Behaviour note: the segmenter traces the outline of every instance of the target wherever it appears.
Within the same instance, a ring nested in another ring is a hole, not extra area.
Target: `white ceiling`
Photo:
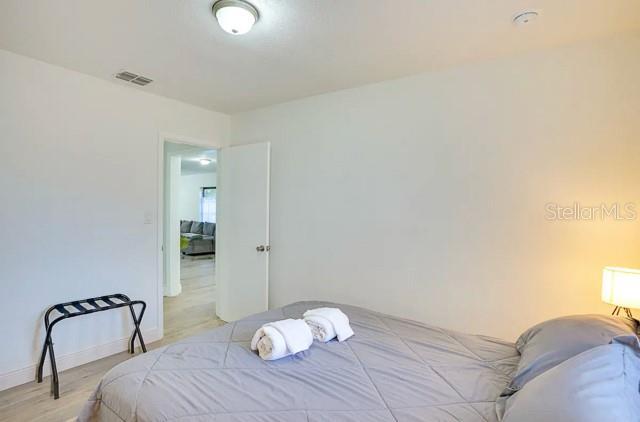
[[[216,173],[217,169],[217,151],[212,149],[207,149],[190,145],[167,142],[165,145],[165,150],[168,156],[172,156],[179,155],[181,158],[181,174],[184,175]],[[199,160],[203,158],[206,158],[212,161],[207,165],[202,165]]]
[[[218,26],[210,10],[213,0],[2,0],[0,7],[0,48],[113,81],[113,74],[124,69],[152,78],[156,81],[142,89],[218,111],[232,113],[320,93],[351,87],[475,60],[495,57],[623,32],[640,30],[640,0],[251,0],[262,16],[250,34],[239,36],[226,35]],[[511,23],[512,16],[526,8],[541,10],[541,17],[532,27],[518,28]]]

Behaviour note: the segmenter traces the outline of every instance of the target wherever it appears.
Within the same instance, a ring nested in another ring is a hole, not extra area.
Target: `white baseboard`
[[[60,356],[56,356],[56,363],[59,372],[112,355],[127,350],[128,346],[129,337],[125,337],[105,344],[95,346],[79,351]],[[37,362],[27,367],[18,369],[7,372],[0,375],[0,391],[35,380],[35,374],[37,366]],[[157,327],[143,331],[143,336],[147,345],[161,339],[160,331]],[[51,373],[48,356],[44,368],[44,376],[48,376]],[[136,340],[136,348],[139,343]]]

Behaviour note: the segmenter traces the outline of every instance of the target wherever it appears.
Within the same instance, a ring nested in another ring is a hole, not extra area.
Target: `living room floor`
[[[32,382],[0,392],[0,422],[18,421],[47,422],[57,422],[74,420],[82,406],[105,373],[115,365],[133,357],[125,351],[60,373],[60,398],[56,401],[49,395],[50,377],[46,377],[41,384]],[[182,293],[175,297],[164,297],[164,339],[147,345],[148,350],[157,348],[194,334],[223,325],[225,322],[215,316],[215,259],[213,255],[185,257],[181,260],[181,271]]]

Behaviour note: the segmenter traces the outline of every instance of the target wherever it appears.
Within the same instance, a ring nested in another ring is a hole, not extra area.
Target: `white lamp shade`
[[[607,267],[603,270],[602,293],[602,300],[607,303],[626,308],[640,308],[640,270],[614,267]]]
[[[221,28],[228,33],[235,35],[240,35],[249,32],[258,19],[258,12],[252,5],[241,0],[220,0],[214,4],[214,14]]]

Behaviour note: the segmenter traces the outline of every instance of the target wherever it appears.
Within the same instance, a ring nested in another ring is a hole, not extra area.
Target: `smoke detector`
[[[122,71],[114,75],[116,78],[128,82],[130,82],[137,85],[142,86],[148,85],[150,83],[154,81],[149,78],[142,76],[136,74],[128,71]]]
[[[518,26],[525,26],[530,24],[534,21],[539,17],[539,12],[531,10],[527,10],[517,14],[513,17],[513,23]]]

